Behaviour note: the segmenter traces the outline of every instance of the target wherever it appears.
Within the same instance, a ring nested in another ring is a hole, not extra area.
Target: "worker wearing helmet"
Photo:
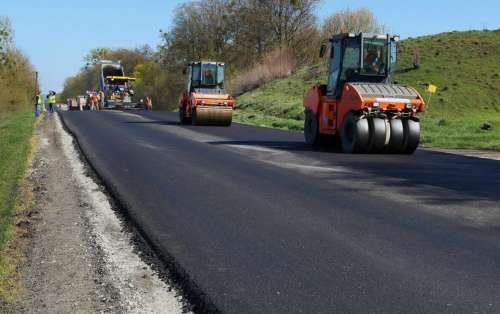
[[[39,117],[42,111],[43,101],[43,100],[40,93],[38,93],[35,97],[35,117]]]
[[[90,96],[90,100],[91,110],[99,110],[98,99],[98,98],[95,92],[92,92]]]
[[[98,94],[99,98],[99,105],[100,109],[103,109],[104,108],[105,100],[105,94],[101,89]]]
[[[47,98],[49,106],[49,112],[53,113],[55,109],[56,99],[56,93],[53,91],[52,91],[48,94]]]

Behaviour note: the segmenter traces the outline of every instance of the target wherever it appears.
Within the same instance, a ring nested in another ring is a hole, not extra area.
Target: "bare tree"
[[[356,10],[352,10],[348,9],[342,10],[326,18],[322,29],[323,37],[328,38],[334,34],[346,32],[355,33],[363,32],[376,33],[381,33],[385,31],[384,26],[380,23],[378,21],[372,11],[367,8],[363,8]]]
[[[315,20],[314,11],[319,1],[317,0],[261,0],[260,3],[267,13],[266,16],[271,26],[276,41],[278,42],[279,46],[286,46],[293,47],[297,35],[307,29],[314,25]]]

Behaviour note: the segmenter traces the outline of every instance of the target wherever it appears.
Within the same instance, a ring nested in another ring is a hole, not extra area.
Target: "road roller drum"
[[[192,121],[193,125],[201,125],[224,126],[229,126],[232,121],[232,114],[233,110],[231,107],[211,106],[196,106],[193,112],[192,117]]]

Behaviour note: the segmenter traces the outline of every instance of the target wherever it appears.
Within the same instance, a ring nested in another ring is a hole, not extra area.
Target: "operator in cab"
[[[364,62],[365,66],[365,70],[368,74],[372,74],[376,75],[385,73],[385,65],[383,52],[381,47],[378,47],[374,48],[369,48],[365,54],[365,58]]]

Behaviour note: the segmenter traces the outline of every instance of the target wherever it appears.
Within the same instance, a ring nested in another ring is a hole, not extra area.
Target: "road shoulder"
[[[158,313],[166,310],[170,313],[181,313],[185,307],[178,292],[160,279],[158,275],[140,258],[138,250],[134,246],[132,236],[112,209],[104,190],[87,174],[88,170],[82,162],[71,137],[63,128],[57,114],[47,116],[37,129],[38,149],[34,156],[28,177],[33,191],[34,205],[30,219],[25,262],[20,269],[24,291],[18,302],[1,311],[8,313],[53,313],[136,312]]]
[[[451,154],[469,157],[473,157],[478,158],[494,160],[500,161],[500,151],[496,150],[488,150],[466,149],[456,149],[436,148],[422,148],[430,151],[437,152]]]

